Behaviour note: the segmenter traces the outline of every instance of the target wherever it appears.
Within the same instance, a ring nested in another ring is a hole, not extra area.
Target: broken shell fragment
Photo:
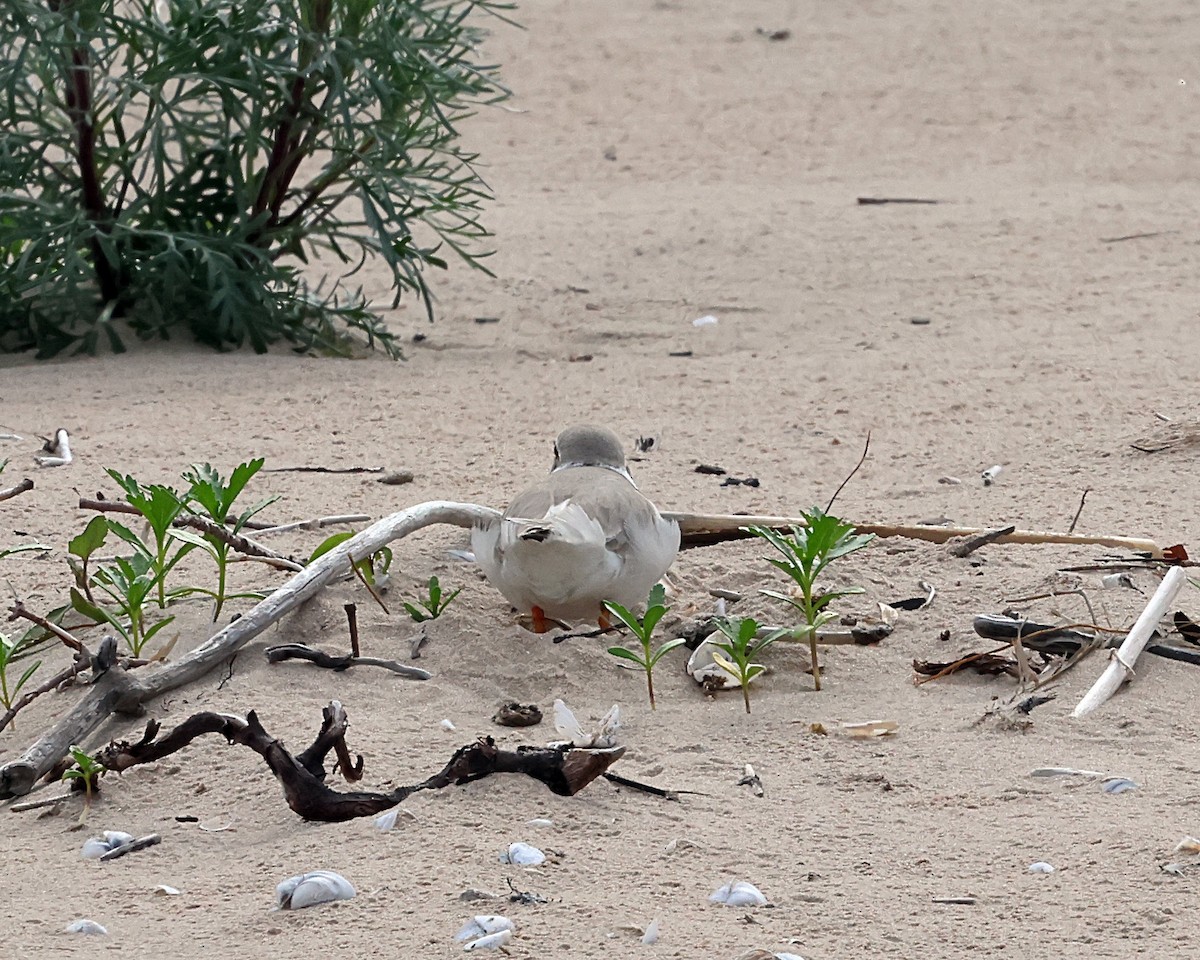
[[[513,842],[500,857],[501,862],[521,866],[537,866],[546,862],[546,856],[540,849],[524,842]]]
[[[601,720],[597,730],[589,734],[584,732],[581,725],[569,707],[560,699],[556,699],[553,704],[555,728],[557,733],[573,746],[586,749],[603,749],[615,746],[619,727],[619,705],[614,704]]]
[[[134,838],[131,834],[120,831],[103,831],[102,836],[88,839],[83,845],[81,852],[82,857],[88,859],[98,859],[117,848],[133,842]]]
[[[1050,864],[1044,861],[1038,861],[1029,865],[1027,872],[1041,874],[1048,874],[1054,872],[1055,868]]]
[[[455,934],[455,939],[460,941],[471,940],[503,931],[511,931],[515,929],[513,921],[501,915],[475,915]]]
[[[481,937],[465,944],[464,951],[471,951],[479,949],[493,949],[502,947],[512,939],[513,934],[511,929],[504,929],[492,934]]]
[[[1200,853],[1200,839],[1192,836],[1185,836],[1175,847],[1173,851],[1175,853],[1195,854]]]
[[[90,919],[82,918],[74,921],[64,928],[64,932],[68,933],[90,935],[106,935],[108,932],[106,928],[97,922]]]
[[[656,918],[650,922],[641,938],[642,945],[652,945],[658,942],[660,935],[660,921]]]
[[[731,881],[711,894],[709,898],[710,902],[732,907],[757,906],[764,906],[768,901],[757,887],[746,881]]]
[[[1003,470],[1003,466],[998,464],[985,469],[981,474],[981,478],[984,486],[991,486],[995,481]]]
[[[1114,795],[1138,789],[1139,784],[1127,778],[1119,777],[1113,777],[1104,780],[1101,784],[1101,789],[1104,793]]]
[[[154,887],[153,892],[155,895],[164,896],[177,896],[182,893],[179,889],[169,885],[163,884],[159,884]]]
[[[356,890],[348,880],[336,872],[325,870],[319,870],[292,877],[278,884],[276,891],[278,909],[296,910],[328,902],[351,899],[356,895]]]

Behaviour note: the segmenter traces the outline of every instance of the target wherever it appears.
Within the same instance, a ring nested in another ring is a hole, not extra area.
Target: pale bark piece
[[[1099,678],[1078,704],[1071,715],[1075,718],[1081,718],[1093,712],[1113,695],[1132,673],[1135,662],[1149,641],[1157,624],[1167,613],[1181,589],[1188,581],[1186,568],[1175,566],[1168,571],[1160,585]]]
[[[663,517],[679,523],[684,547],[737,538],[743,527],[762,526],[787,531],[792,526],[805,526],[801,517],[705,514],[662,512]],[[1120,536],[1069,534],[1044,531],[1015,530],[996,539],[997,543],[1035,544],[1095,545],[1146,552],[1153,558],[1162,557],[1162,548],[1150,539]],[[891,525],[853,522],[856,532],[886,538],[899,537],[943,544],[954,538],[979,536],[989,532],[987,528],[917,525]]]

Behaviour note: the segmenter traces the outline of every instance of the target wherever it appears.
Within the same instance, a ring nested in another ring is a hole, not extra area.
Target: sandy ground
[[[69,468],[32,472],[36,443],[0,443],[8,481],[32,474],[36,491],[0,505],[0,546],[36,539],[54,546],[48,557],[0,560],[0,576],[34,609],[61,603],[69,583],[64,543],[85,525],[76,497],[115,490],[103,467],[169,483],[193,460],[229,467],[259,454],[272,466],[379,464],[416,473],[411,486],[385,487],[368,475],[264,473],[252,488],[279,522],[352,510],[378,517],[425,499],[457,499],[499,505],[549,466],[551,437],[571,421],[604,421],[627,439],[658,433],[662,448],[635,469],[643,490],[666,508],[787,513],[828,499],[872,432],[871,455],[836,507],[849,520],[1065,528],[1090,487],[1078,530],[1200,543],[1191,450],[1138,454],[1128,441],[1198,409],[1197,236],[1200,202],[1196,8],[1184,1],[1035,3],[531,2],[488,43],[524,113],[485,112],[467,127],[498,198],[487,221],[497,232],[496,281],[460,268],[435,279],[442,319],[429,328],[414,305],[396,311],[396,330],[427,335],[404,363],[213,355],[181,346],[140,348],[122,357],[0,365],[0,427],[28,436],[67,426],[79,457]],[[1194,668],[1146,657],[1134,683],[1090,721],[1071,721],[1069,711],[1104,666],[1098,657],[1063,677],[1024,735],[978,719],[1015,681],[965,675],[916,688],[910,663],[987,646],[971,635],[971,618],[1057,584],[1083,586],[1104,624],[1132,623],[1145,598],[1054,572],[1098,555],[1090,548],[992,546],[964,561],[933,545],[884,541],[847,562],[836,580],[868,589],[844,610],[862,614],[931,580],[941,591],[931,608],[905,616],[881,647],[828,652],[826,690],[814,694],[800,650],[778,650],[749,717],[734,694],[707,701],[670,657],[658,674],[660,709],[650,713],[639,678],[617,669],[596,642],[554,645],[517,627],[499,594],[446,552],[465,538],[438,528],[397,544],[390,617],[351,584],[336,585],[241,652],[226,683],[223,671],[148,706],[168,726],[198,709],[258,712],[269,730],[297,746],[309,740],[330,697],[346,703],[369,788],[420,780],[476,734],[542,744],[552,730],[501,731],[489,719],[500,700],[567,701],[589,719],[620,702],[628,751],[617,772],[690,793],[673,803],[599,783],[566,800],[523,778],[501,777],[412,799],[413,819],[382,835],[364,821],[332,826],[299,822],[256,757],[215,740],[106,782],[89,827],[162,833],[161,846],[107,865],[81,860],[75,812],[3,814],[4,941],[21,957],[130,953],[180,959],[232,948],[245,958],[452,956],[454,931],[471,912],[507,912],[519,926],[514,957],[734,957],[754,946],[808,957],[1195,956],[1195,876],[1161,872],[1181,836],[1199,833]],[[344,648],[343,602],[357,600],[367,652],[405,658],[416,627],[395,609],[433,572],[465,592],[431,629],[422,660],[433,681],[264,664],[262,646],[288,638]],[[689,550],[675,564],[675,614],[711,609],[707,589],[780,586],[756,544]],[[276,882],[314,867],[342,871],[360,890],[355,901],[291,914],[271,912]],[[0,735],[0,757],[12,758],[75,700],[71,692],[44,698]],[[1129,776],[1141,787],[1120,796],[1029,776],[1052,764]],[[899,733],[871,743],[811,733],[811,723],[894,718]],[[708,893],[735,877],[758,884],[775,906],[744,911],[707,905]],[[525,871],[500,864],[500,850],[517,839],[561,852],[561,862]],[[540,907],[457,899],[470,886],[508,895],[507,881],[550,901]],[[1087,619],[1082,600],[1071,596],[1019,605],[1040,618]],[[207,609],[181,608],[179,652],[208,636]],[[761,479],[759,488],[727,487],[693,470],[702,461]],[[80,915],[105,923],[111,935],[86,942],[60,932]],[[856,206],[857,196],[928,197],[940,205]],[[270,589],[284,576],[239,566],[237,586]],[[307,556],[322,533],[277,536],[278,550]],[[656,918],[663,935],[650,947],[621,927]],[[747,761],[763,776],[764,798],[735,785]],[[101,728],[89,747],[140,728],[128,719]],[[975,905],[935,906],[930,898],[969,894]],[[1200,615],[1200,595],[1189,588],[1177,606]],[[992,463],[1006,468],[991,488],[977,478]],[[198,560],[183,577],[212,577]],[[740,609],[771,613],[758,597]]]

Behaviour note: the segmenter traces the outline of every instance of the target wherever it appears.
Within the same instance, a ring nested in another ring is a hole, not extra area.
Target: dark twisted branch
[[[339,822],[380,813],[420,791],[458,785],[498,773],[520,773],[537,779],[558,795],[572,796],[608,770],[624,753],[624,747],[595,750],[565,746],[541,748],[522,747],[515,751],[501,750],[490,736],[457,749],[441,771],[418,783],[385,793],[365,791],[338,792],[325,783],[324,761],[330,751],[348,759],[349,753],[344,741],[348,720],[342,705],[335,700],[324,710],[322,728],[310,748],[295,756],[266,731],[253,710],[245,717],[209,712],[196,713],[158,740],[159,723],[151,719],[140,742],[112,742],[97,755],[107,769],[119,772],[172,755],[203,734],[220,733],[229,743],[247,746],[262,757],[281,785],[288,805],[298,816],[311,821]],[[361,756],[348,772],[345,759],[339,762],[347,779],[359,779],[363,766]]]

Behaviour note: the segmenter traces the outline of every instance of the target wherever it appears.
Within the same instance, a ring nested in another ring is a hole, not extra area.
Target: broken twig
[[[14,486],[4,489],[0,489],[0,501],[11,499],[23,493],[34,489],[34,482],[29,478],[25,478]]]
[[[1075,718],[1087,716],[1108,700],[1133,673],[1133,667],[1155,628],[1188,580],[1186,570],[1180,567],[1172,567],[1165,575],[1162,582],[1123,642],[1100,677],[1080,701],[1071,715]]]

